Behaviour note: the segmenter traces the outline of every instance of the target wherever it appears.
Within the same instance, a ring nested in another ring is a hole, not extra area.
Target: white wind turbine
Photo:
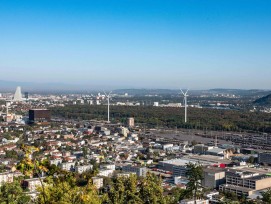
[[[104,93],[108,101],[108,124],[110,121],[110,99],[112,91],[107,94],[106,94],[105,90]]]
[[[181,91],[184,97],[185,109],[185,124],[187,121],[187,99],[188,95],[187,92],[188,94],[188,90],[187,88],[186,92],[183,92],[182,88]]]

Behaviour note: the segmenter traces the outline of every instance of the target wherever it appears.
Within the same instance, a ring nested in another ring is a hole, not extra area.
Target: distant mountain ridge
[[[53,83],[31,82],[24,82],[1,80],[0,78],[0,92],[15,92],[17,86],[21,86],[22,92],[49,93],[84,93],[101,92],[104,90],[109,90],[107,85],[103,87],[96,85],[84,85],[64,83]],[[256,89],[247,90],[243,89],[235,89],[219,88],[214,89],[204,90],[189,90],[189,96],[210,93],[226,93],[240,95],[245,96],[249,96],[254,95],[258,97],[267,95],[271,91]],[[123,94],[127,93],[130,95],[158,95],[162,94],[171,95],[181,95],[180,89],[146,88],[129,88],[119,89],[117,88],[113,90],[113,93],[118,94]]]
[[[268,95],[263,97],[262,97],[254,101],[253,103],[257,105],[262,105],[266,106],[267,105],[271,105],[271,94]]]

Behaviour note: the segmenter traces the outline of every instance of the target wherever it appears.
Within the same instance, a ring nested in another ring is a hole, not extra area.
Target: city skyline
[[[269,79],[271,75],[270,40],[271,29],[269,25],[271,20],[270,1],[224,1],[144,1],[77,1],[73,0],[59,1],[16,1],[12,0],[3,2],[0,8],[1,43],[0,52],[0,65],[1,75],[0,80],[24,82],[67,84],[83,86],[110,88],[162,88],[177,89],[181,87],[188,87],[192,89],[226,88],[256,89],[270,89]]]

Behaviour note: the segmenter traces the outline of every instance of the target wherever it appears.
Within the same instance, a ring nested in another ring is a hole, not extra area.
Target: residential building
[[[253,194],[253,192],[271,187],[271,176],[269,175],[262,174],[253,172],[245,171],[240,170],[240,169],[236,170],[232,169],[234,170],[230,170],[226,171],[226,184],[220,185],[219,188],[220,190],[227,191],[235,193],[239,196],[249,196]]]
[[[75,172],[80,173],[80,174],[87,171],[91,170],[93,167],[94,166],[90,164],[88,165],[84,165],[76,166],[75,168]]]
[[[98,175],[98,176],[102,176],[109,177],[113,175],[114,170],[106,169],[100,169]]]
[[[209,204],[209,200],[205,199],[207,200],[196,200],[196,203],[194,200],[190,200],[184,199],[186,200],[182,200],[182,201],[178,203],[181,204]]]
[[[60,166],[61,169],[67,171],[73,171],[75,167],[75,162],[64,162],[66,163],[61,163]]]
[[[3,173],[0,173],[0,186],[5,183],[8,182],[9,183],[13,182],[13,173],[7,172]]]
[[[128,127],[129,127],[133,128],[135,125],[135,123],[134,118],[131,117],[127,119],[127,123]]]
[[[62,163],[62,159],[60,158],[54,158],[56,159],[51,159],[50,161],[50,165],[54,165],[58,166]]]
[[[131,174],[137,175],[136,174],[135,172],[131,172],[129,173],[118,173],[115,175],[119,178],[120,177],[129,178]]]
[[[44,179],[44,177],[40,179],[38,178],[27,179],[23,180],[22,184],[23,188],[25,188],[29,189],[30,192],[35,192],[37,188],[37,187],[41,186],[41,181],[42,180]]]
[[[101,168],[106,169],[115,170],[116,169],[116,165],[114,164],[101,164]]]
[[[145,177],[147,172],[147,168],[145,167],[137,166],[129,165],[125,165],[127,166],[123,166],[122,169],[125,173],[126,172],[136,173],[137,176],[141,177]]]
[[[103,186],[103,178],[99,177],[92,177],[93,185],[98,189],[102,188]]]

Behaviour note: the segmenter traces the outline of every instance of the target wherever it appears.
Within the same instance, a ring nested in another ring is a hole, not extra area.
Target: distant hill
[[[144,96],[147,95],[180,95],[181,97],[181,91],[178,89],[117,89],[112,92],[115,94],[123,94],[128,93],[130,95]],[[189,92],[188,92],[190,96],[193,95],[198,95],[202,93],[202,91],[200,90],[189,90]]]
[[[263,97],[262,97],[254,101],[253,103],[257,105],[261,105],[266,106],[267,105],[271,105],[271,94],[268,95]]]
[[[58,93],[66,93],[72,92],[70,93],[77,92],[84,92],[89,91],[94,89],[93,87],[80,85],[71,84],[59,83],[48,83],[28,82],[8,81],[2,80],[0,78],[0,93],[3,92],[15,92],[17,86],[21,86],[22,92],[26,91],[35,92],[41,93],[39,92]]]
[[[162,89],[117,89],[113,91],[114,93],[119,94],[123,94],[128,93],[130,95],[148,95],[165,94],[176,94],[180,92],[179,90]]]
[[[254,89],[225,89],[221,88],[219,89],[210,89],[209,91],[213,93],[217,93],[232,94],[243,96],[249,96],[262,97],[270,93],[270,90]]]

